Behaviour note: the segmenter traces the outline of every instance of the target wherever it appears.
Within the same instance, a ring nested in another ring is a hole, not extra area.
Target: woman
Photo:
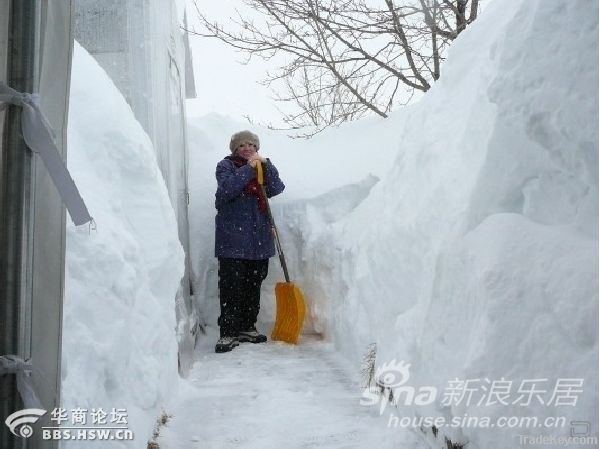
[[[266,278],[268,270],[268,259],[276,254],[267,211],[267,201],[256,178],[256,165],[260,161],[263,167],[265,189],[268,198],[283,192],[285,187],[279,176],[278,171],[272,163],[258,154],[260,144],[258,136],[249,131],[241,131],[231,136],[230,147],[231,154],[218,163],[216,170],[217,186],[215,206],[217,210],[215,241],[215,254],[219,262],[219,290],[221,313],[218,322],[220,329],[220,337],[215,348],[216,352],[229,352],[241,342],[263,343],[267,340],[266,336],[258,333],[255,327],[260,305],[260,290],[262,281]]]

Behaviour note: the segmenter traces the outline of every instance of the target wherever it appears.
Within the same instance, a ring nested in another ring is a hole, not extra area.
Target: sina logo
[[[24,409],[16,412],[9,415],[5,421],[6,424],[12,433],[17,436],[25,438],[29,438],[33,434],[33,430],[30,424],[34,424],[42,416],[46,413],[46,410],[34,408]]]
[[[405,364],[403,360],[397,363],[394,358],[389,364],[385,363],[376,369],[375,376],[376,384],[385,388],[392,388],[400,386],[406,383],[411,375],[409,371],[411,364]]]
[[[404,406],[417,405],[428,405],[435,401],[437,394],[437,388],[432,386],[415,387],[410,385],[406,385],[410,377],[410,364],[393,359],[393,360],[380,366],[376,369],[374,379],[376,385],[370,386],[364,390],[360,401],[361,405],[370,406],[379,404],[380,408],[380,414],[382,414],[389,403],[396,407],[399,404]]]

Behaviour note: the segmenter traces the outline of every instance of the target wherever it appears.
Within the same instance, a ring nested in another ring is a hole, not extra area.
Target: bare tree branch
[[[479,0],[384,0],[379,7],[368,5],[365,0],[243,0],[246,5],[262,15],[262,20],[250,20],[240,13],[230,21],[233,26],[227,28],[221,23],[211,21],[203,14],[198,1],[193,0],[202,30],[187,30],[201,37],[218,39],[240,52],[246,64],[254,57],[276,61],[278,68],[268,73],[262,83],[272,89],[278,101],[292,112],[283,112],[283,121],[291,130],[300,131],[295,137],[309,137],[328,127],[372,113],[385,117],[393,108],[407,103],[416,91],[426,91],[441,75],[441,63],[447,48],[463,29],[477,18]],[[468,20],[466,13],[469,6]]]

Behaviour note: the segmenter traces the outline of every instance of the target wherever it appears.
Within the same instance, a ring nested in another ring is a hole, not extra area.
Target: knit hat
[[[258,150],[260,146],[260,142],[258,136],[250,131],[246,130],[235,133],[232,135],[229,146],[232,153],[234,153],[239,146],[247,141],[256,145],[256,149]]]

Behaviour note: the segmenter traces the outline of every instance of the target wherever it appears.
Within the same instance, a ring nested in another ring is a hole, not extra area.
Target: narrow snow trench
[[[215,354],[209,346],[199,348],[196,361],[188,378],[182,382],[178,397],[168,412],[172,415],[167,425],[162,429],[158,440],[161,449],[229,449],[312,448],[398,448],[399,429],[388,429],[384,418],[378,416],[377,407],[361,406],[359,402],[362,390],[358,382],[351,380],[338,354],[327,344],[313,337],[306,337],[296,346],[275,342],[254,345],[247,342],[224,354]]]

